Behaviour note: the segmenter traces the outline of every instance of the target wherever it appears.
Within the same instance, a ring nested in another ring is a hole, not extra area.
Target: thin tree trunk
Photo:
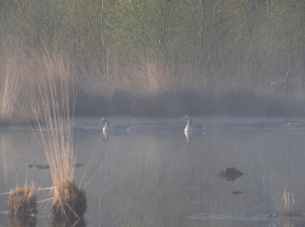
[[[243,46],[242,39],[243,38],[242,35],[242,25],[240,25],[240,52],[239,61],[238,76],[240,81],[241,77],[241,71],[242,57],[242,50]]]
[[[289,90],[290,82],[290,76],[291,60],[291,37],[292,35],[290,30],[289,46],[288,64],[288,67],[286,75],[286,79],[285,92],[287,94]]]
[[[285,90],[286,94],[287,94],[289,90],[290,80],[290,66],[291,56],[289,52],[288,61],[288,69],[286,75],[286,81]]]
[[[204,0],[202,0],[202,24],[201,41],[201,62],[200,73],[204,78],[205,74],[205,70],[204,63],[205,65],[204,50],[204,28],[205,30],[204,23],[205,22],[204,19],[205,14],[204,5]],[[205,79],[205,86],[206,84],[206,77]]]
[[[102,44],[104,47],[104,43],[103,30],[103,0],[102,1],[101,5],[102,4],[101,8],[102,6],[101,11],[101,32]]]
[[[302,82],[302,86],[304,89],[305,81],[305,51],[303,54],[303,71]]]

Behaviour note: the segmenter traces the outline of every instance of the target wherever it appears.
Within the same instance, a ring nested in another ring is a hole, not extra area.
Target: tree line
[[[12,37],[16,38],[26,46],[32,48],[37,49],[45,45],[61,49],[70,56],[70,60],[76,68],[81,66],[88,70],[94,62],[102,72],[107,73],[115,58],[128,63],[135,64],[142,58],[147,58],[154,56],[164,65],[172,67],[177,77],[183,74],[195,76],[204,82],[209,87],[220,83],[235,86],[239,86],[250,81],[252,86],[271,86],[277,84],[281,92],[288,92],[297,87],[305,87],[305,0],[165,0],[26,0],[0,1],[0,38],[2,44],[8,42]]]

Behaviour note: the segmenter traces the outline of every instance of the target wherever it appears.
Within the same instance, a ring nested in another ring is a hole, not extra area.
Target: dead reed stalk
[[[10,53],[6,52],[5,54],[1,56],[0,65],[0,121],[0,125],[8,126],[12,117],[14,109],[15,103],[16,103],[20,88],[20,75],[21,71],[19,71],[20,68],[18,64],[20,63],[20,57],[18,54]]]
[[[289,191],[284,190],[283,196],[284,202],[284,210],[282,211],[282,215],[287,216],[299,216],[300,214],[299,215],[293,207],[294,205],[294,194],[289,192]]]

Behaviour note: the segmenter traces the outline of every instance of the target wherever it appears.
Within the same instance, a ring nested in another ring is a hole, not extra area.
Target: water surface
[[[194,117],[193,122],[206,124],[204,132],[186,136],[183,131],[186,122],[178,118],[155,118],[109,117],[110,125],[121,126],[104,136],[99,118],[76,118],[74,126],[74,151],[76,162],[83,165],[75,169],[76,181],[84,187],[88,198],[88,208],[85,218],[88,226],[235,226],[305,226],[305,217],[269,217],[285,210],[283,194],[285,190],[290,193],[290,207],[301,214],[305,213],[305,189],[305,119],[275,118],[243,118],[218,116],[216,117]],[[23,186],[26,178],[28,184],[33,181],[37,188],[46,188],[52,185],[50,170],[38,168],[34,165],[48,164],[44,154],[37,142],[29,126],[14,126],[0,129],[0,153],[2,158],[0,172],[0,193],[7,192],[17,184]],[[225,181],[217,176],[215,172],[226,167],[233,167],[242,172],[242,176],[233,181]],[[51,226],[47,202],[40,202],[38,208],[39,212],[37,226]],[[7,214],[7,195],[0,195],[0,218],[1,226],[8,226]],[[40,201],[51,197],[47,189],[38,192],[37,196]],[[133,126],[127,133],[125,129],[132,125]],[[231,193],[237,191],[243,193],[237,194]],[[27,168],[30,163],[33,168]],[[293,193],[294,205],[291,199]]]

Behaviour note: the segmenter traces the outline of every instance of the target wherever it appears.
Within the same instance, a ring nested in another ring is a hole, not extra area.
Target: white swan
[[[118,126],[109,127],[110,123],[109,125],[109,122],[108,118],[105,117],[104,116],[100,122],[101,123],[105,123],[104,127],[103,128],[103,132],[109,131],[109,130],[113,131],[117,131],[124,130],[129,134],[131,134],[129,130],[134,126],[116,125]]]
[[[184,132],[199,132],[204,130],[204,125],[200,124],[196,125],[192,125],[192,118],[188,115],[187,115],[181,119],[185,119],[187,120],[187,124],[184,130]]]

